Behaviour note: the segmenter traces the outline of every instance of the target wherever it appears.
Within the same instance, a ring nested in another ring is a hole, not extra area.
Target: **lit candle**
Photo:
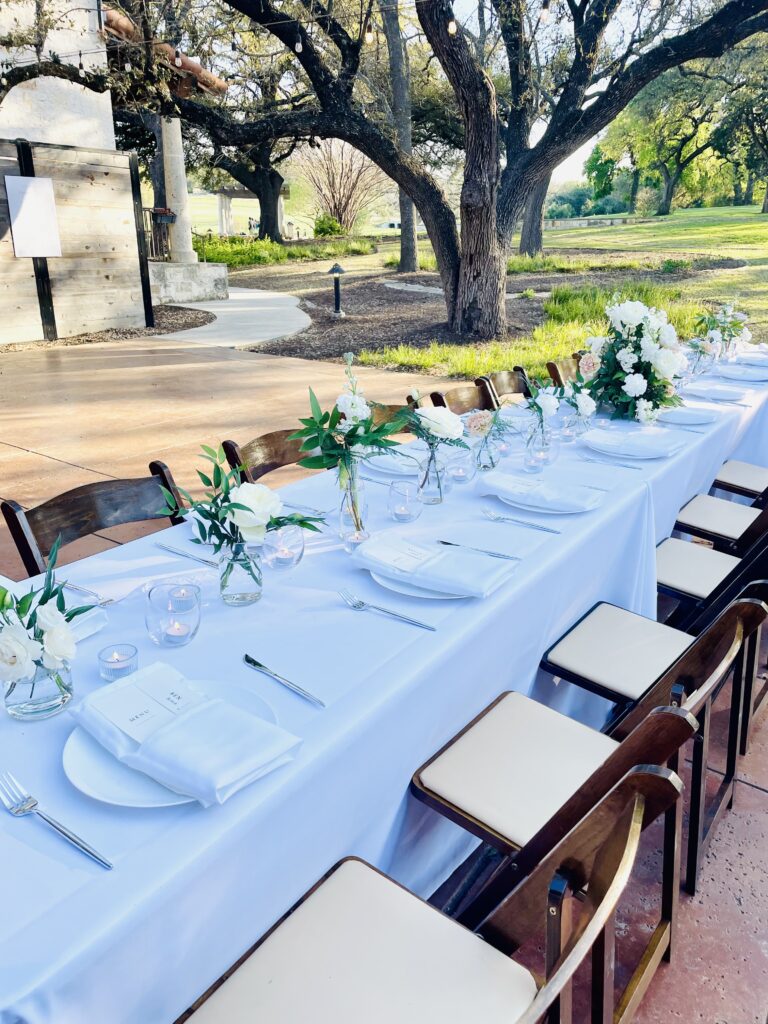
[[[276,564],[286,566],[293,564],[295,557],[294,552],[285,547],[279,547],[276,552],[275,559]]]
[[[468,478],[468,474],[466,468],[463,466],[453,467],[451,474],[455,482],[461,484],[467,482]]]
[[[99,652],[98,658],[99,664],[99,674],[105,681],[113,681],[136,670],[137,666],[137,650],[133,645],[125,644],[115,648],[106,648]]]
[[[165,635],[166,641],[170,644],[174,644],[183,645],[189,640],[190,628],[187,624],[177,621],[172,621],[165,631]]]
[[[170,591],[169,598],[169,610],[181,612],[190,610],[194,607],[196,600],[196,594],[194,589],[182,585]]]

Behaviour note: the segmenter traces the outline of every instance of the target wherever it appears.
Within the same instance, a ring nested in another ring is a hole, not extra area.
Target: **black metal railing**
[[[146,241],[148,258],[150,261],[165,262],[170,261],[169,224],[171,214],[149,208],[143,208],[144,220],[144,230]]]

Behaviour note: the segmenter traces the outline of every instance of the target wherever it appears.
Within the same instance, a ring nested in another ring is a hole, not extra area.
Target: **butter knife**
[[[156,547],[180,557],[184,557],[214,568],[217,568],[218,563],[213,560],[199,556],[185,550],[176,548],[156,541]]]
[[[327,706],[322,700],[296,684],[269,669],[269,668],[248,654],[245,654],[243,660],[249,667],[266,675],[278,682],[307,701],[324,710]]]
[[[451,546],[461,548],[496,558],[513,561],[522,561],[521,557],[495,551],[472,546],[466,544],[444,540],[438,540],[437,543],[444,546]]]

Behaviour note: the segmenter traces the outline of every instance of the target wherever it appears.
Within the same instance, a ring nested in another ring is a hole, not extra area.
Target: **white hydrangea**
[[[652,362],[656,354],[660,349],[660,347],[653,339],[650,335],[644,335],[641,341],[641,359],[646,362]]]
[[[642,424],[647,424],[655,422],[659,414],[660,410],[654,407],[652,402],[646,399],[640,398],[636,404],[636,419]]]
[[[343,415],[348,424],[355,425],[369,418],[371,414],[370,407],[363,396],[360,394],[346,392],[339,395],[336,401],[336,407]]]
[[[632,373],[627,376],[622,386],[622,390],[629,396],[633,398],[637,398],[643,395],[647,391],[648,382],[642,374],[638,373]]]
[[[636,353],[630,348],[625,347],[617,351],[616,356],[617,360],[621,366],[622,370],[626,373],[630,372],[637,361],[638,358]]]

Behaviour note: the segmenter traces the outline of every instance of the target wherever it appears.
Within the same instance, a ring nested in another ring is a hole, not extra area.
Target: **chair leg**
[[[743,684],[743,694],[739,752],[741,756],[745,756],[748,751],[754,706],[754,690],[761,639],[762,630],[758,628],[749,639],[746,646],[746,651]]]
[[[592,972],[591,977],[591,1024],[612,1024],[614,1015],[615,935],[615,914],[611,914],[609,921],[594,944],[591,953]]]
[[[682,800],[677,800],[664,814],[664,828],[662,866],[661,923],[666,923],[668,928],[668,944],[663,956],[664,962],[671,962],[676,938],[677,914],[679,900],[682,821]],[[679,752],[669,762],[669,768],[677,773],[679,769]]]
[[[567,899],[568,883],[560,874],[554,876],[549,888],[548,897],[545,943],[545,965],[546,977],[549,978],[560,956],[571,930],[571,901]],[[559,996],[552,1004],[545,1019],[546,1024],[572,1024],[572,992],[570,982]]]
[[[706,771],[709,747],[710,713],[710,703],[706,702],[698,714],[699,728],[693,742],[691,793],[689,808],[688,843],[686,868],[685,891],[691,895],[695,895],[700,860],[704,826]]]

